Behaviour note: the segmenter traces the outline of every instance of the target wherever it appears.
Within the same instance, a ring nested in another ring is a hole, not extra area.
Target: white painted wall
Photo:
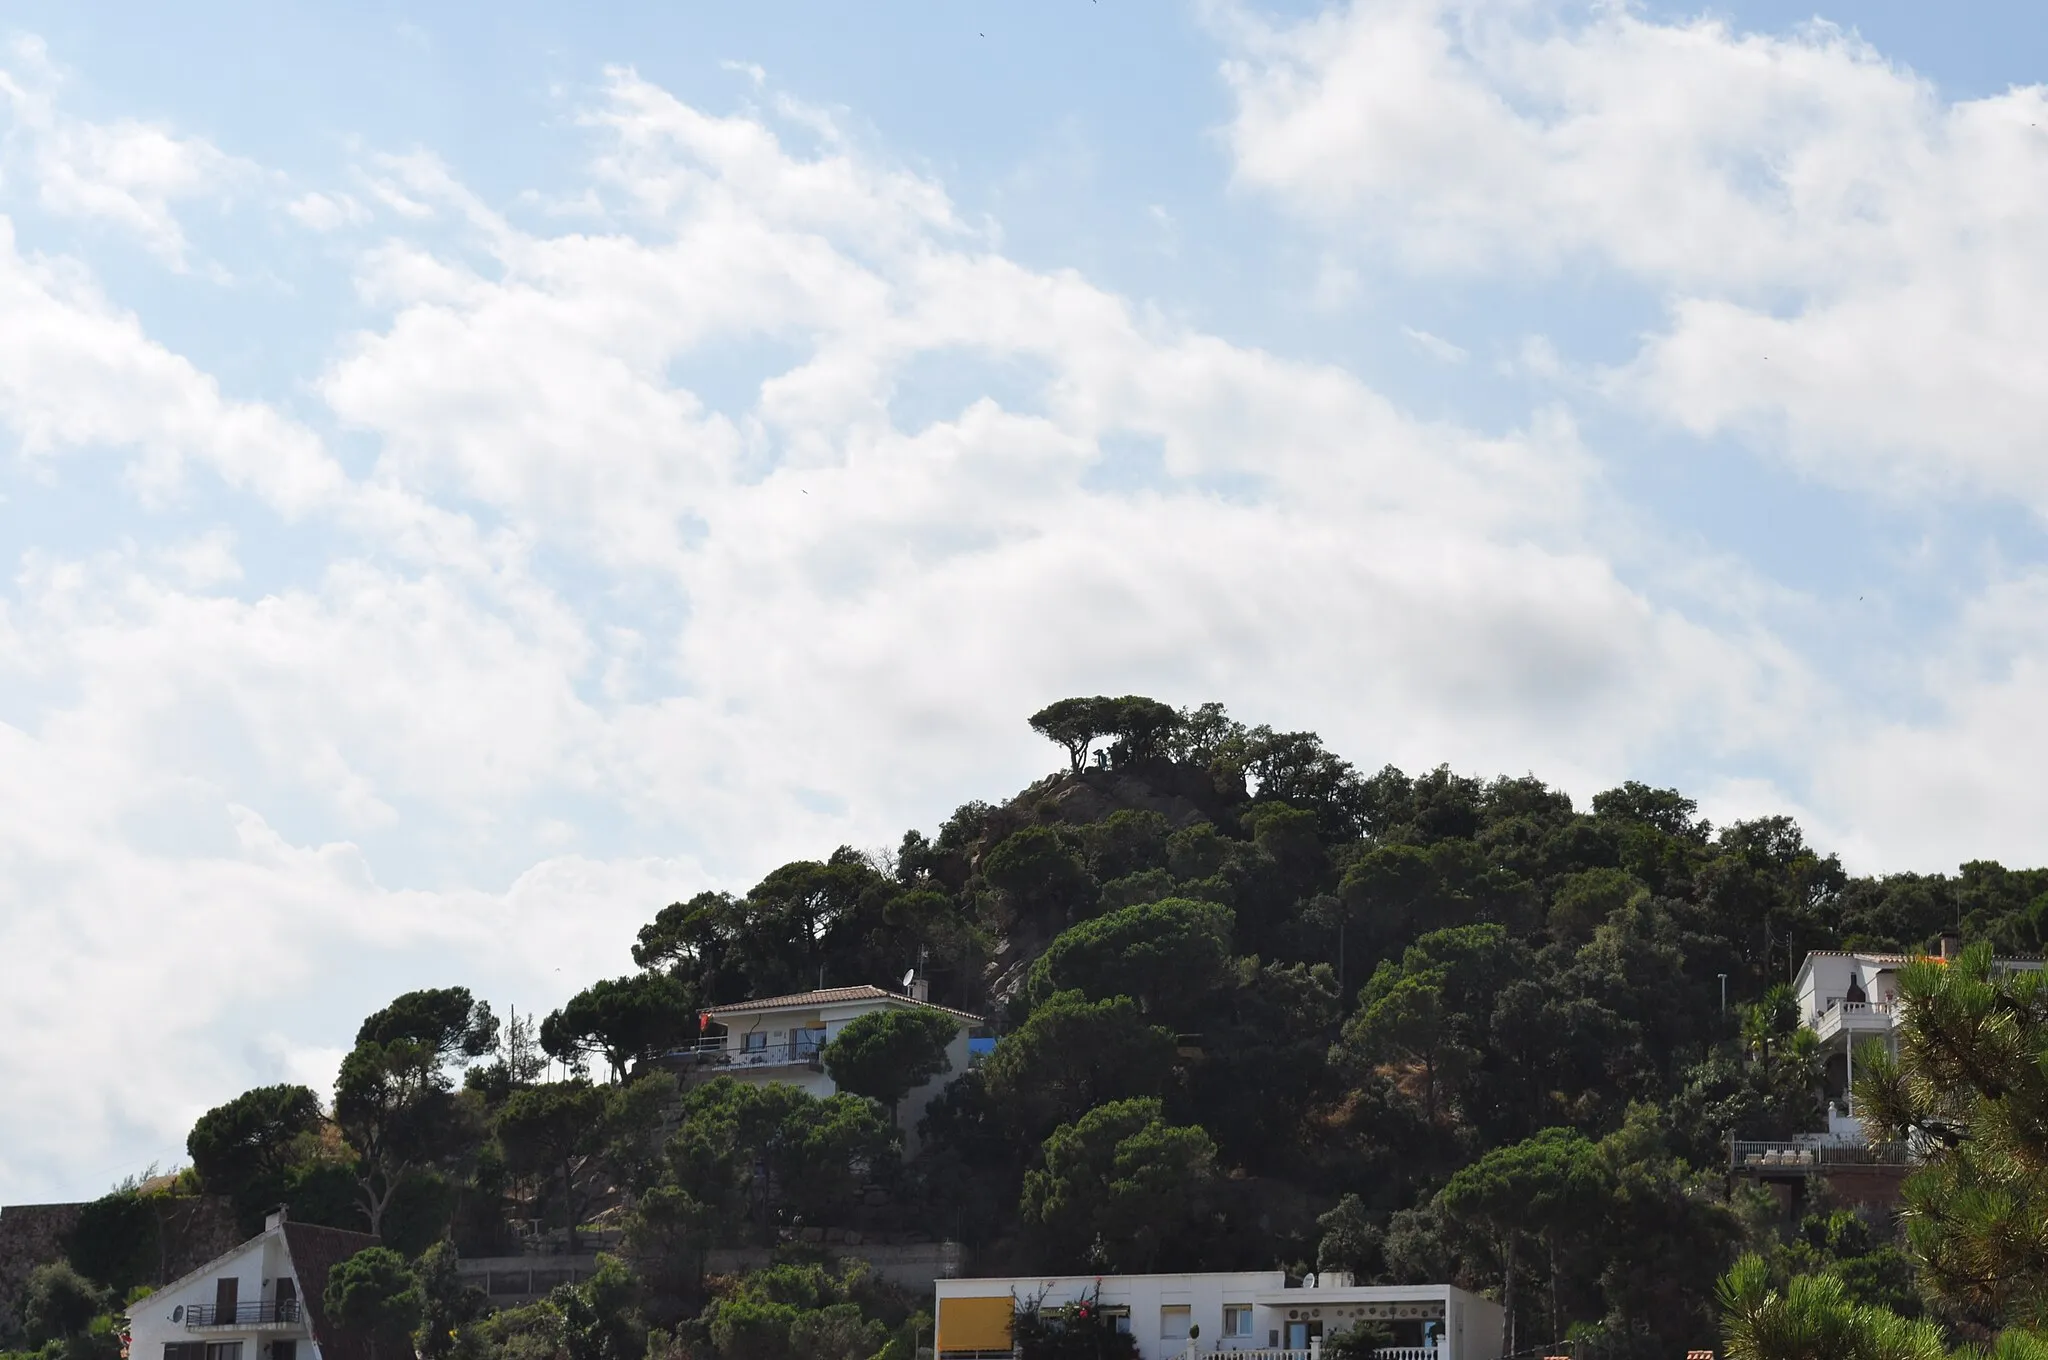
[[[1286,1276],[1283,1271],[1189,1274],[1156,1274],[1094,1277],[1019,1278],[939,1281],[936,1298],[1013,1296],[1023,1303],[1039,1297],[1048,1308],[1077,1301],[1099,1288],[1102,1305],[1129,1307],[1132,1333],[1143,1360],[1162,1360],[1185,1353],[1186,1342],[1167,1342],[1161,1338],[1162,1307],[1169,1304],[1189,1306],[1192,1323],[1199,1326],[1204,1350],[1220,1343],[1225,1304],[1252,1304],[1256,1294],[1285,1288]],[[1242,1344],[1264,1344],[1263,1330]]]
[[[1801,1022],[1811,1025],[1833,999],[1848,997],[1852,981],[1860,984],[1867,1002],[1889,1002],[1895,1000],[1897,992],[1896,963],[1866,955],[1816,955],[1809,955],[1802,967],[1795,990],[1796,1003]]]
[[[920,1142],[917,1127],[929,1106],[948,1086],[969,1069],[971,1026],[963,1021],[956,1029],[953,1039],[946,1050],[950,1068],[923,1085],[912,1090],[900,1105],[897,1114],[898,1125],[904,1131],[906,1156],[916,1156]]]
[[[265,1360],[266,1348],[273,1339],[295,1339],[299,1360],[319,1360],[318,1349],[309,1327],[187,1330],[181,1312],[195,1306],[211,1308],[217,1299],[217,1280],[231,1276],[238,1280],[238,1304],[271,1303],[276,1300],[276,1281],[281,1277],[294,1279],[302,1303],[307,1291],[292,1273],[288,1253],[280,1231],[267,1231],[219,1259],[130,1306],[131,1360],[163,1360],[166,1343],[242,1341],[242,1360]]]
[[[825,1028],[827,1043],[836,1038],[850,1020],[877,1010],[899,1008],[910,1003],[893,1000],[866,999],[812,1009],[738,1014],[726,1019],[725,1052],[742,1052],[743,1034],[763,1033],[770,1048],[790,1043],[799,1029]],[[968,1070],[972,1024],[960,1020],[946,1052],[951,1068],[908,1094],[897,1110],[897,1122],[905,1137],[905,1156],[915,1156],[919,1143],[917,1126],[932,1101],[952,1082]],[[750,1084],[791,1084],[820,1099],[836,1093],[837,1087],[826,1073],[794,1065],[705,1069],[705,1078],[724,1074]]]
[[[1188,1342],[1161,1335],[1167,1306],[1187,1306],[1191,1322],[1200,1328],[1198,1352],[1252,1350],[1286,1343],[1289,1316],[1322,1322],[1326,1336],[1333,1337],[1354,1325],[1362,1306],[1402,1303],[1442,1304],[1443,1312],[1442,1360],[1494,1360],[1504,1341],[1504,1312],[1498,1303],[1448,1285],[1374,1286],[1287,1289],[1284,1271],[942,1280],[936,1284],[936,1299],[1012,1296],[1022,1302],[1041,1297],[1047,1307],[1074,1302],[1097,1290],[1103,1307],[1127,1307],[1141,1360],[1170,1360],[1188,1353]],[[1222,1331],[1226,1304],[1253,1307],[1253,1336],[1227,1339]]]

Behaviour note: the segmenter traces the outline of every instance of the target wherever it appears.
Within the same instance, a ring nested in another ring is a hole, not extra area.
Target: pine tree
[[[1896,1060],[1874,1045],[1858,1055],[1858,1100],[1868,1128],[1879,1138],[1903,1142],[1916,1151],[1922,1164],[1904,1187],[1903,1211],[1907,1240],[1930,1298],[1956,1322],[1983,1335],[2010,1325],[2048,1332],[2048,973],[2000,971],[1985,944],[1948,963],[1926,959],[1900,971],[1900,994],[1905,1010]]]

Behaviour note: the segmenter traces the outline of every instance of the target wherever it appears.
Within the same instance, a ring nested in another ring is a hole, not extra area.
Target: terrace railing
[[[1829,998],[1825,1006],[1815,1014],[1812,1026],[1822,1040],[1827,1041],[1845,1030],[1859,1033],[1880,1034],[1894,1027],[1903,1013],[1902,1005],[1895,1002],[1850,1001],[1838,998]]]
[[[1846,1142],[1817,1143],[1737,1140],[1730,1143],[1731,1170],[1785,1174],[1813,1174],[1847,1166],[1902,1165],[1908,1161],[1903,1147]]]
[[[723,1039],[711,1039],[689,1048],[675,1050],[667,1056],[692,1062],[699,1066],[743,1068],[803,1065],[817,1067],[821,1065],[822,1040],[803,1040],[746,1048],[741,1047],[727,1048]]]
[[[294,1299],[281,1302],[257,1302],[239,1303],[228,1309],[205,1304],[187,1305],[184,1311],[184,1325],[187,1330],[236,1327],[258,1327],[296,1324],[302,1322],[302,1304]]]

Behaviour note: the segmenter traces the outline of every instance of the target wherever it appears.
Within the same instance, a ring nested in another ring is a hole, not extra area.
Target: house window
[[[1187,1305],[1162,1305],[1160,1312],[1160,1337],[1166,1341],[1183,1341],[1188,1339],[1191,1320],[1191,1307]]]
[[[1129,1307],[1124,1305],[1110,1305],[1101,1307],[1100,1312],[1102,1316],[1108,1319],[1114,1333],[1127,1336],[1132,1331]]]
[[[827,1039],[827,1031],[823,1026],[812,1028],[798,1028],[793,1031],[793,1040],[796,1054],[800,1056],[814,1055],[825,1046]]]
[[[1223,1336],[1227,1338],[1248,1339],[1253,1336],[1253,1308],[1249,1305],[1243,1304],[1225,1305],[1223,1312]]]
[[[164,1360],[205,1360],[205,1343],[195,1342],[164,1343]]]
[[[241,1360],[243,1343],[239,1341],[206,1343],[205,1360]]]
[[[296,1340],[276,1340],[269,1345],[269,1360],[296,1360]]]
[[[764,1032],[757,1031],[744,1034],[741,1041],[741,1051],[746,1052],[758,1052],[765,1051],[768,1041],[768,1035]]]

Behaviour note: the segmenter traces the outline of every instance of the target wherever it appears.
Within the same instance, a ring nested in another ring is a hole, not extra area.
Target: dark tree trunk
[[[1558,1255],[1555,1234],[1546,1234],[1548,1257],[1551,1332],[1553,1343],[1560,1337],[1560,1313],[1558,1289]]]
[[[563,1165],[564,1177],[564,1195],[563,1206],[568,1254],[575,1255],[578,1247],[577,1226],[577,1216],[574,1200],[573,1179],[574,1175],[572,1159],[565,1156]]]
[[[1505,1316],[1504,1337],[1502,1356],[1509,1357],[1515,1354],[1517,1341],[1515,1283],[1516,1235],[1512,1232],[1506,1235],[1503,1253],[1504,1271],[1503,1303]]]

